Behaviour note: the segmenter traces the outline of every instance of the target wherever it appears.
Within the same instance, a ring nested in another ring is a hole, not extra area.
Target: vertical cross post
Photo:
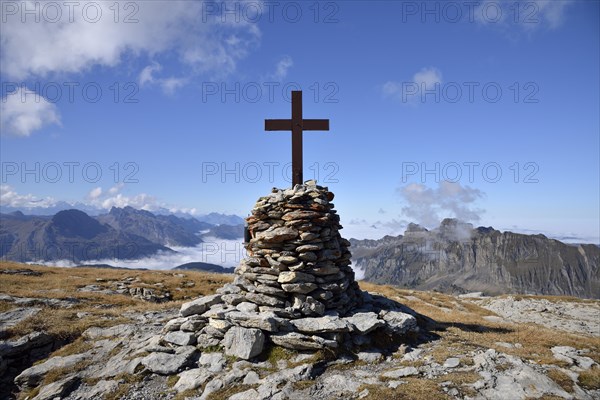
[[[285,120],[281,119],[269,120],[265,120],[265,131],[291,131],[292,135],[292,185],[303,184],[303,131],[310,130],[316,130],[329,131],[329,119],[303,119],[302,102],[302,91],[292,91],[292,118]]]
[[[302,122],[303,124],[302,101],[302,91],[292,91],[292,186],[303,183],[303,139],[302,135],[303,129]]]

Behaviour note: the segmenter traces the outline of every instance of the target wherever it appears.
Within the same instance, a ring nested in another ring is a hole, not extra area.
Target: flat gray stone
[[[254,385],[259,383],[260,381],[260,376],[254,371],[250,370],[246,375],[243,380],[243,384],[248,385]]]
[[[260,329],[250,328],[244,328],[235,326],[229,329],[224,338],[225,352],[228,355],[248,360],[258,355],[263,351],[265,336]]]
[[[373,312],[365,312],[363,313],[356,313],[349,317],[343,318],[355,329],[352,329],[362,334],[366,334],[386,324],[384,320],[379,319],[377,314]]]
[[[288,227],[278,227],[273,229],[269,228],[268,230],[256,233],[256,240],[262,241],[266,243],[280,243],[289,240],[295,239],[299,235],[298,231],[292,228]]]
[[[204,384],[212,375],[207,369],[203,368],[196,368],[179,373],[179,379],[173,387],[178,393],[185,392],[183,391],[196,389]]]
[[[275,344],[282,347],[297,350],[317,350],[322,349],[325,347],[330,347],[334,348],[338,346],[337,342],[331,340],[327,340],[315,335],[311,336],[306,335],[296,332],[291,332],[287,333],[271,334],[269,339]]]
[[[187,321],[183,322],[180,327],[180,330],[187,332],[194,332],[198,331],[204,327],[207,323],[206,319],[195,315],[187,318]]]
[[[297,271],[284,271],[279,274],[277,281],[280,283],[294,283],[299,282],[304,283],[311,282],[315,282],[315,278],[313,275]]]
[[[248,390],[243,392],[237,393],[231,396],[230,396],[228,400],[255,400],[259,398],[259,393],[254,389],[250,389]]]
[[[179,318],[175,318],[168,321],[163,328],[163,330],[168,332],[175,331],[179,330],[182,324],[188,320],[187,318],[183,317],[177,317]]]
[[[176,354],[160,353],[153,353],[141,359],[141,362],[146,368],[152,372],[163,375],[172,375],[176,373],[181,369],[189,364],[193,355],[198,350],[191,346],[177,348],[178,352]]]
[[[385,372],[382,376],[388,378],[396,379],[399,378],[409,376],[417,375],[419,372],[417,368],[410,366]]]
[[[180,331],[173,331],[175,332],[170,332],[163,337],[165,341],[179,346],[183,346],[194,345],[196,342],[196,337],[193,333]]]
[[[275,307],[283,307],[285,302],[278,298],[264,294],[258,293],[247,293],[246,298],[247,300],[258,305],[263,305]]]
[[[255,312],[258,310],[258,306],[256,304],[249,302],[244,301],[236,305],[236,309],[240,311],[241,312]]]
[[[358,359],[365,362],[370,363],[376,363],[382,360],[383,356],[380,352],[373,350],[372,351],[368,351],[360,352],[357,355]]]
[[[323,386],[332,396],[330,397],[345,397],[344,394],[349,392],[352,393],[356,393],[363,382],[350,376],[346,376],[338,374],[328,376],[323,379]]]
[[[460,359],[455,357],[451,357],[451,358],[446,359],[443,365],[444,368],[454,368],[459,366],[460,364]]]
[[[551,350],[555,359],[566,362],[570,365],[574,365],[584,370],[587,370],[593,367],[596,363],[594,360],[586,356],[581,356],[582,352],[572,347],[568,346],[556,346],[551,348]]]
[[[180,310],[180,316],[184,317],[196,314],[201,314],[208,310],[211,306],[220,303],[222,299],[222,295],[218,294],[213,294],[215,295],[205,296],[200,298],[183,304]]]
[[[383,314],[383,319],[387,324],[391,331],[397,334],[404,334],[410,331],[418,331],[417,321],[415,317],[409,314],[397,311],[386,311],[379,314]]]
[[[79,377],[72,375],[63,379],[51,383],[42,387],[39,392],[32,400],[53,400],[57,398],[61,399],[68,393],[69,393],[74,386],[78,381]]]
[[[0,313],[0,332],[6,331],[9,327],[10,328],[14,326],[25,319],[33,316],[37,314],[42,309],[35,307],[23,307],[21,308],[17,308],[4,312]]]
[[[255,312],[249,313],[235,311],[229,313],[226,315],[227,319],[233,323],[233,324],[247,328],[255,328],[270,332],[277,332],[280,325],[275,317],[268,315],[262,314],[264,313],[259,314]]]
[[[223,354],[218,352],[212,353],[202,353],[202,354],[198,362],[199,365],[203,366],[211,372],[221,372],[226,363],[225,358]]]
[[[290,283],[286,284],[282,284],[281,286],[284,291],[290,293],[296,293],[307,294],[317,289],[319,287],[314,283]]]
[[[350,330],[350,328],[347,322],[339,317],[323,316],[324,317],[306,318],[298,319],[289,321],[299,331],[303,333],[316,333],[339,332],[346,332]]]
[[[207,383],[201,396],[200,395],[200,400],[206,400],[213,393],[219,390],[224,387],[224,382],[220,379],[217,378],[212,380]]]

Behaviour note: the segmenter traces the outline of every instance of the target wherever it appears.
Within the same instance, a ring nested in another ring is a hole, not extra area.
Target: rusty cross
[[[265,120],[265,131],[292,131],[292,186],[303,183],[303,168],[302,163],[303,153],[302,142],[303,136],[303,131],[316,130],[325,131],[329,130],[329,119],[303,119],[302,106],[302,91],[292,91],[292,119],[269,119]]]

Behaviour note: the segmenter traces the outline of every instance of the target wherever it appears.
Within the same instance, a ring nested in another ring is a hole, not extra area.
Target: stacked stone
[[[282,190],[274,188],[270,195],[259,199],[246,221],[252,238],[246,245],[249,257],[242,261],[236,271],[238,275],[234,283],[241,288],[246,298],[259,306],[259,311],[272,311],[285,318],[300,318],[304,316],[320,316],[329,310],[335,310],[341,315],[358,306],[362,298],[351,267],[350,242],[340,236],[341,225],[332,201],[335,196],[325,187],[317,186],[315,181],[309,181],[304,185],[297,185],[292,189]]]
[[[182,359],[177,355],[182,352],[190,356],[198,349],[217,346],[223,347],[226,353],[247,360],[260,354],[268,341],[283,347],[304,351],[341,347],[370,346],[373,333],[380,331],[396,337],[418,330],[415,317],[404,307],[387,299],[362,292],[355,281],[350,262],[349,242],[341,237],[339,218],[331,202],[334,196],[326,187],[319,186],[312,180],[291,189],[274,189],[270,195],[259,199],[247,220],[251,238],[246,245],[249,257],[245,258],[236,269],[235,282],[223,286],[213,295],[202,297],[182,305],[179,316],[166,324],[162,344],[154,350],[163,353],[162,358]]]

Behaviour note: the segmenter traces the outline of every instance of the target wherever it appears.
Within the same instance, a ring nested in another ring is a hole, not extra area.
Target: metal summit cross
[[[303,131],[316,130],[325,131],[329,130],[329,119],[303,119],[302,106],[302,91],[292,91],[292,119],[265,119],[265,131],[292,131],[292,186],[303,183],[303,148],[302,144],[303,136]]]

